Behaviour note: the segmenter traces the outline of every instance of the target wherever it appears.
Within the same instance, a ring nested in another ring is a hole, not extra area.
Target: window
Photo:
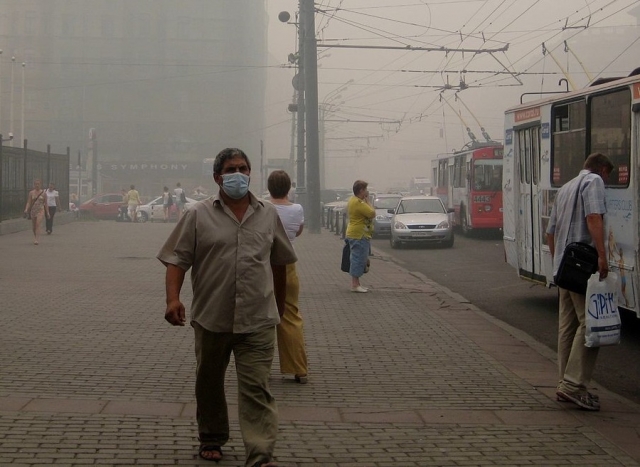
[[[191,19],[187,17],[179,17],[177,23],[177,35],[178,39],[189,39],[191,36]]]
[[[37,13],[34,11],[27,11],[25,14],[25,20],[24,35],[31,36],[36,35],[37,27]]]
[[[76,32],[76,20],[75,16],[67,15],[62,18],[62,37],[71,37],[75,36]]]
[[[551,162],[552,170],[552,186],[558,186],[562,185],[577,175],[583,166],[586,155],[586,101],[581,101],[556,105],[552,110],[553,131],[552,158]]]
[[[474,161],[473,182],[473,189],[480,191],[501,191],[502,179],[502,171],[503,163],[502,159],[480,159]]]
[[[454,172],[453,187],[465,187],[466,183],[466,156],[462,155],[463,156],[456,156],[454,160]]]
[[[534,126],[517,130],[516,137],[516,143],[517,147],[516,152],[518,159],[518,167],[521,184],[531,184],[538,185],[540,180],[540,126]]]
[[[438,186],[441,187],[447,187],[448,185],[447,159],[445,159],[438,162]]]
[[[115,21],[113,16],[108,15],[104,15],[101,19],[101,23],[102,35],[104,37],[114,37],[115,33]]]
[[[608,186],[628,187],[631,166],[630,157],[631,123],[631,95],[629,89],[625,88],[607,94],[594,96],[590,101],[590,119],[591,123],[590,140],[590,153],[599,152],[605,155],[611,160],[615,167],[609,178]]]

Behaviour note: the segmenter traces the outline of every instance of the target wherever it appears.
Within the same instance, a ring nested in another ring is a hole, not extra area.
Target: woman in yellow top
[[[365,270],[370,250],[370,241],[373,231],[373,220],[375,217],[375,208],[370,204],[368,188],[368,183],[361,180],[354,181],[353,190],[354,195],[349,200],[347,206],[347,210],[349,221],[346,231],[346,238],[350,247],[350,268],[349,273],[352,279],[351,284],[351,288],[352,292],[363,293],[369,292],[367,288],[361,286],[360,279]]]

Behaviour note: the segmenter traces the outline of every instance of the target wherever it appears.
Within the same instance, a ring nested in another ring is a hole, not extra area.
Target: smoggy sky
[[[520,103],[520,94],[539,91],[559,91],[558,81],[565,76],[578,89],[599,76],[625,76],[640,64],[632,58],[640,56],[640,31],[636,18],[640,13],[636,0],[316,0],[316,35],[320,44],[396,47],[424,47],[468,50],[464,52],[422,51],[337,48],[318,47],[318,77],[319,101],[325,107],[325,169],[327,187],[350,186],[355,178],[364,178],[380,189],[407,182],[412,176],[429,175],[430,161],[438,155],[458,149],[468,142],[466,124],[481,139],[480,124],[494,140],[503,140],[503,110]],[[268,36],[272,65],[269,69],[269,89],[266,105],[266,154],[268,158],[288,158],[291,152],[291,117],[286,108],[292,100],[294,69],[286,67],[288,54],[296,51],[296,18],[298,0],[267,0],[269,17]],[[280,22],[277,15],[283,10],[291,13],[290,25]],[[606,38],[607,47],[599,51],[597,45],[605,43],[602,38]],[[543,56],[542,43],[552,52]],[[570,47],[567,52],[564,47],[565,39]],[[566,71],[561,71],[554,58]]]

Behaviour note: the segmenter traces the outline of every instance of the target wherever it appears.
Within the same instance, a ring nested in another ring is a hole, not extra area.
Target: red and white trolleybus
[[[501,229],[503,225],[502,184],[503,147],[500,143],[492,141],[484,142],[473,141],[467,149],[442,156],[432,161],[432,175],[434,183],[433,193],[441,198],[446,207],[455,209],[454,220],[454,225],[459,226],[466,235],[473,230],[486,229]]]

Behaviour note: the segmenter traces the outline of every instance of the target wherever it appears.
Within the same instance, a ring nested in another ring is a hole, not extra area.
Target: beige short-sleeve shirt
[[[165,264],[173,264],[185,270],[191,269],[193,296],[191,308],[191,319],[209,331],[217,332],[249,333],[263,328],[277,325],[280,321],[274,294],[271,264],[284,265],[296,262],[297,258],[274,206],[259,200],[250,193],[250,204],[241,223],[237,219],[219,196],[196,203],[193,208],[187,210],[156,257]]]

